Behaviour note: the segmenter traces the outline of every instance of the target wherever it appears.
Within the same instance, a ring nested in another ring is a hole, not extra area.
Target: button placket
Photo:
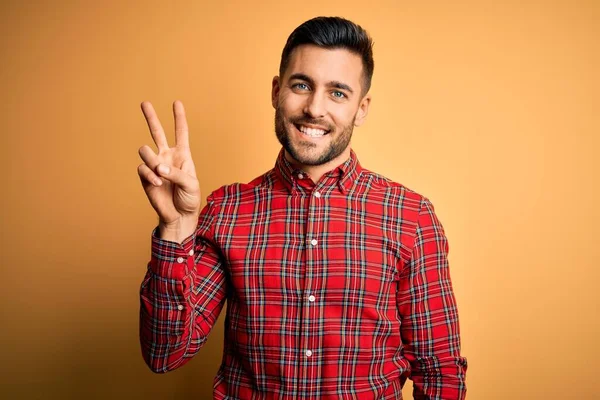
[[[307,245],[306,252],[305,292],[303,312],[304,326],[302,331],[303,335],[303,339],[301,345],[304,350],[305,367],[309,369],[305,372],[310,375],[316,371],[313,356],[319,343],[313,332],[320,327],[319,308],[315,306],[316,296],[310,293],[320,286],[319,282],[321,278],[318,273],[320,261],[321,233],[320,229],[322,216],[322,192],[313,187],[312,193],[306,193],[309,195],[305,199],[307,202],[306,241]]]

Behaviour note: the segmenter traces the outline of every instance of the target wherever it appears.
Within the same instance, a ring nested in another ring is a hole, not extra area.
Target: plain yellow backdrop
[[[152,143],[139,107],[140,101],[151,100],[172,137],[171,102],[181,98],[188,112],[192,150],[204,196],[225,183],[249,181],[272,167],[280,146],[274,136],[270,88],[286,38],[299,23],[318,15],[337,15],[352,19],[367,29],[374,38],[375,70],[370,113],[365,126],[355,130],[353,146],[363,166],[405,185],[431,199],[449,237],[451,274],[459,308],[464,356],[469,360],[468,399],[599,399],[598,365],[600,256],[598,196],[600,29],[600,4],[596,1],[499,2],[495,1],[306,1],[300,2],[187,1],[167,2],[75,1],[33,2],[3,1],[0,6],[1,166],[1,327],[0,396],[4,398],[177,399],[210,399],[212,380],[222,357],[222,318],[203,349],[187,366],[166,375],[154,375],[143,363],[138,342],[139,287],[150,255],[150,233],[158,221],[136,177],[139,146]]]

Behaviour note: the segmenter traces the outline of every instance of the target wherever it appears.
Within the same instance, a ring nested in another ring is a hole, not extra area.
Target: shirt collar
[[[342,164],[330,171],[325,173],[319,181],[317,185],[323,188],[329,188],[333,186],[337,186],[338,190],[343,194],[347,193],[353,186],[362,171],[362,168],[354,151],[351,149],[349,158]],[[303,171],[294,167],[285,157],[285,151],[283,147],[277,157],[274,170],[277,176],[289,192],[293,193],[297,191],[306,191],[309,187],[314,185],[306,173]]]

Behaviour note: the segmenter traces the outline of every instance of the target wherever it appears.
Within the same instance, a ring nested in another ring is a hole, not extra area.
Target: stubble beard
[[[316,166],[325,164],[341,155],[346,149],[350,143],[353,131],[355,116],[352,120],[351,123],[344,127],[342,131],[329,143],[328,147],[319,154],[309,151],[315,149],[318,145],[307,140],[295,145],[290,138],[292,133],[288,132],[287,127],[281,110],[278,106],[275,112],[275,132],[279,141],[286,151],[299,163],[305,165]],[[317,121],[313,120],[308,117],[293,118],[289,121],[294,124],[302,124],[302,123],[323,125]],[[335,134],[334,127],[327,126],[330,130],[327,135]]]

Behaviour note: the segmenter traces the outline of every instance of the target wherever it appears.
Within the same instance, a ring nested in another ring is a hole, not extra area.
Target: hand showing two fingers
[[[174,101],[173,106],[173,111],[175,122],[175,147],[169,147],[165,133],[153,107],[150,102],[142,102],[141,107],[151,133],[153,140],[157,147],[158,153],[154,152],[149,146],[145,145],[139,149],[139,155],[144,162],[138,166],[138,174],[145,192],[151,204],[156,211],[163,226],[180,225],[182,221],[186,219],[195,223],[199,214],[200,204],[200,189],[189,146],[189,139],[187,122],[183,105],[180,101]]]

